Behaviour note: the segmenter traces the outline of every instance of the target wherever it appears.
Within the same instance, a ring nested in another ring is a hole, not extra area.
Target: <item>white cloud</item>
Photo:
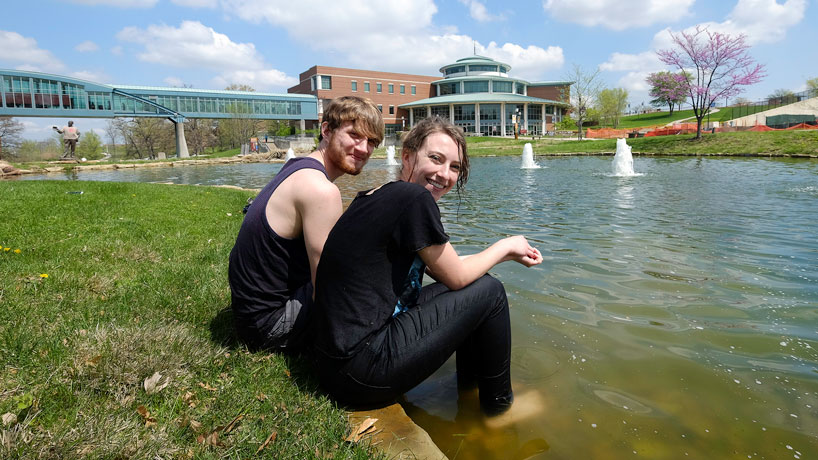
[[[118,46],[113,46],[110,51],[114,55],[119,56],[123,55],[123,50],[122,46],[116,45]]]
[[[152,8],[159,0],[70,0],[74,3],[92,6],[110,6],[124,8]]]
[[[172,87],[183,87],[184,83],[182,79],[173,76],[169,76],[164,79],[163,82]]]
[[[658,70],[664,68],[664,64],[659,59],[654,51],[647,51],[639,54],[629,54],[614,52],[609,59],[609,60],[599,66],[600,70],[605,71],[628,71],[636,69]]]
[[[456,27],[435,25],[432,20],[437,8],[431,0],[385,0],[381,2],[362,0],[348,0],[329,3],[316,0],[306,0],[298,2],[279,0],[223,0],[224,10],[250,22],[265,21],[274,26],[283,28],[294,38],[317,50],[339,53],[344,66],[389,71],[435,75],[439,67],[473,54],[476,45],[477,53],[508,63],[513,67],[512,74],[521,78],[543,79],[552,71],[560,68],[564,61],[562,49],[558,47],[523,46],[511,43],[500,45],[492,42],[485,46],[475,42],[472,37],[458,33]]]
[[[222,4],[226,11],[233,14],[246,21],[255,23],[266,21],[273,25],[285,28],[290,34],[298,39],[314,43],[320,48],[327,47],[337,40],[356,43],[358,48],[369,44],[367,38],[381,34],[398,35],[424,28],[430,25],[437,8],[432,0],[383,0],[376,2],[369,0],[338,0],[331,2],[323,0],[223,0]]]
[[[75,46],[75,50],[81,52],[94,52],[99,49],[98,45],[92,41],[87,40]]]
[[[227,35],[219,33],[197,21],[183,21],[179,27],[164,25],[152,25],[144,29],[133,27],[124,28],[116,36],[122,41],[135,43],[142,46],[143,50],[136,53],[137,58],[143,61],[168,65],[176,68],[208,69],[219,72],[218,81],[230,81],[238,75],[249,79],[239,82],[250,84],[255,81],[258,89],[279,88],[296,84],[297,80],[275,69],[269,68],[252,43],[235,43]]]
[[[218,4],[218,0],[171,0],[171,2],[177,5],[186,7],[199,8],[215,8]]]
[[[789,28],[799,23],[803,20],[807,4],[807,0],[788,0],[780,4],[774,0],[739,0],[725,22],[714,25],[711,30],[736,35],[742,33],[747,36],[749,44],[766,43],[774,43],[784,39]]]
[[[285,88],[293,86],[299,82],[296,78],[288,76],[282,72],[274,69],[266,70],[238,70],[224,73],[213,80],[215,85],[221,87],[226,87],[232,84],[246,84],[258,90],[266,88]]]
[[[82,70],[84,71],[80,71],[70,72],[69,76],[80,79],[90,81],[96,83],[100,83],[104,84],[108,82],[109,78],[107,74],[99,72],[88,71]]]
[[[151,25],[144,29],[133,27],[127,27],[118,32],[117,38],[123,41],[144,45],[144,50],[136,54],[139,60],[163,64],[183,68],[194,68],[223,69],[242,68],[261,59],[252,43],[233,43],[227,35],[219,33],[197,21],[183,21],[179,28],[166,25]]]
[[[21,70],[48,72],[59,72],[65,70],[65,65],[55,56],[50,51],[39,48],[35,39],[25,37],[16,32],[0,30],[0,62],[9,64]]]
[[[489,13],[485,5],[481,2],[477,0],[458,0],[463,4],[469,7],[470,16],[478,22],[488,22],[501,20],[505,20],[505,15],[494,15]]]
[[[623,30],[636,27],[645,27],[658,23],[675,22],[690,14],[689,10],[696,0],[678,0],[671,2],[664,0],[544,0],[543,9],[557,19],[566,22],[576,23],[586,26],[600,26],[614,30]]]

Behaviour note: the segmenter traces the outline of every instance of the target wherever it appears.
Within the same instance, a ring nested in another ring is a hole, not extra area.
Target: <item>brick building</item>
[[[398,106],[407,103],[431,97],[432,82],[438,79],[437,77],[323,66],[316,65],[299,75],[300,83],[288,89],[288,93],[311,94],[318,98],[319,121],[325,107],[332,98],[348,95],[357,95],[371,99],[382,111],[388,135],[409,126],[409,111]]]
[[[318,111],[320,119],[324,106],[333,98],[345,95],[359,95],[370,98],[383,112],[387,135],[411,127],[420,119],[435,115],[448,118],[467,133],[500,136],[513,135],[515,126],[523,134],[540,135],[548,131],[567,114],[571,81],[530,82],[508,76],[510,66],[486,57],[469,56],[441,68],[442,78],[438,77],[319,66],[315,66],[300,74],[300,84],[288,89],[288,93],[311,94],[319,99]]]

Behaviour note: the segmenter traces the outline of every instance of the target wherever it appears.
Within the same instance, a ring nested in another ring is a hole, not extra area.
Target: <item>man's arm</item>
[[[315,286],[317,268],[328,234],[342,213],[342,203],[339,189],[325,178],[312,178],[300,188],[300,192],[296,200],[302,223],[302,230],[310,265],[311,280]]]

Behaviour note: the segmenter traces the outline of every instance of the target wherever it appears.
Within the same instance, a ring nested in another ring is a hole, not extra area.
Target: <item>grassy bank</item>
[[[818,130],[798,131],[746,132],[704,134],[701,140],[694,140],[694,135],[663,136],[627,139],[634,153],[661,155],[741,155],[764,156],[807,156],[818,157]],[[469,154],[477,156],[498,155],[520,155],[525,142],[531,143],[535,154],[539,155],[558,154],[598,154],[615,152],[617,139],[575,141],[549,139],[533,140],[472,137],[468,139]]]
[[[317,390],[302,361],[268,353],[249,353],[235,343],[231,333],[231,317],[226,277],[227,257],[242,219],[241,209],[252,193],[231,189],[128,183],[57,181],[0,182],[0,305],[0,414],[4,414],[0,437],[0,458],[318,458],[368,458],[373,454],[363,447],[343,443],[348,428],[344,413]]]

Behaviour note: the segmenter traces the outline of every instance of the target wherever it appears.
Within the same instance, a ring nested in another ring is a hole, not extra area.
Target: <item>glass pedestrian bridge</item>
[[[299,120],[303,130],[306,120],[318,120],[318,101],[314,95],[261,93],[240,91],[158,87],[106,85],[69,77],[36,72],[0,69],[0,116],[29,117],[99,118],[132,117],[157,117],[170,119],[176,126],[177,156],[187,158],[188,152],[184,137],[184,121],[188,118],[222,119],[227,118],[246,118],[268,120]]]

